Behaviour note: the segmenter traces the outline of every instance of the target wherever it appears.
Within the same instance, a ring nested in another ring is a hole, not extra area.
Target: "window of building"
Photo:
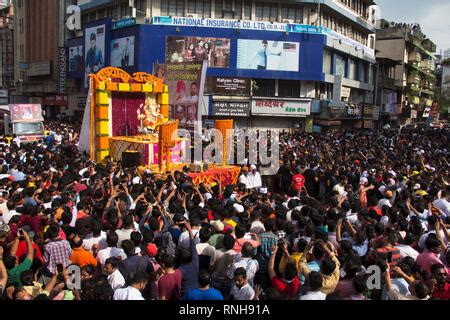
[[[252,1],[250,0],[244,0],[244,11],[243,18],[246,20],[251,20],[252,18]]]
[[[258,88],[253,93],[254,96],[265,97],[274,97],[275,95],[275,80],[271,79],[256,79],[256,84]]]
[[[161,15],[166,16],[184,16],[185,6],[185,1],[183,0],[161,0]]]
[[[335,55],[335,62],[336,66],[335,71],[335,75],[341,75],[344,77],[346,77],[346,63],[344,58],[338,55]]]
[[[131,16],[131,8],[128,3],[123,3],[120,7],[120,17],[122,18],[127,16]]]
[[[112,18],[114,17],[114,9],[113,7],[109,7],[108,9],[107,7],[107,17]]]
[[[303,23],[303,8],[301,7],[285,6],[281,8],[281,21],[288,20],[292,20],[296,23]]]
[[[146,0],[135,0],[136,16],[138,18],[144,17],[146,16],[147,2]]]
[[[368,65],[365,63],[361,62],[360,65],[360,77],[359,81],[364,82],[368,82],[368,71],[367,73]]]
[[[279,97],[290,98],[296,98],[300,97],[300,81],[283,80],[279,80],[278,90],[279,94]]]
[[[96,19],[96,12],[93,12],[89,14],[88,18],[89,22],[95,21]]]
[[[211,16],[211,5],[210,1],[206,0],[193,0],[188,3],[188,14],[195,14],[202,18],[210,18]]]
[[[234,13],[235,11],[234,18],[237,19],[243,19],[242,10],[243,12],[243,0],[234,0]]]
[[[233,6],[233,0],[224,0],[223,7],[223,18],[226,19],[234,19],[235,11],[234,13]]]
[[[330,51],[328,50],[324,50],[323,67],[323,72],[326,74],[332,74],[332,55]]]
[[[357,80],[357,70],[355,61],[351,59],[349,59],[349,77],[347,77],[351,80]]]
[[[261,21],[274,21],[274,22],[278,21],[278,6],[277,4],[265,3],[256,3],[256,20]]]

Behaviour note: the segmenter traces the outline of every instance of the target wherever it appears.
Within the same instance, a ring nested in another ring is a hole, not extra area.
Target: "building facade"
[[[123,39],[133,39],[134,64],[122,67],[128,72],[143,71],[152,72],[155,63],[180,61],[169,54],[180,41],[197,45],[200,40],[216,46],[218,42],[223,44],[218,58],[214,57],[208,68],[203,113],[204,118],[211,120],[224,118],[223,110],[238,108],[245,111],[238,114],[231,112],[238,126],[265,128],[306,128],[317,131],[341,127],[373,128],[378,116],[378,108],[374,103],[375,28],[370,19],[372,1],[359,0],[355,1],[253,1],[237,0],[231,1],[135,0],[132,7],[129,1],[78,1],[82,11],[82,23],[84,30],[100,25],[106,27],[105,65],[116,65],[111,42],[116,44]],[[259,69],[245,66],[249,52],[257,51],[264,40],[275,49],[279,45],[290,48],[291,52],[281,55],[288,61],[273,62],[277,67]],[[245,80],[250,91],[237,95],[214,90],[210,84],[225,79]],[[75,64],[75,55],[83,59],[88,43],[85,37],[74,37],[66,42],[70,63]],[[69,114],[79,113],[83,108],[84,91],[68,90]],[[83,87],[84,72],[73,72],[69,65],[69,82],[74,89]],[[135,18],[135,25],[118,28],[114,21]],[[237,27],[229,22],[254,21],[261,27],[245,28],[242,24]],[[302,111],[292,114],[293,109]]]
[[[54,118],[68,107],[66,93],[60,89],[61,53],[60,48],[64,48],[64,36],[65,32],[64,21],[65,6],[71,1],[49,0],[36,1],[30,0],[14,0],[15,13],[14,26],[15,31],[14,38],[14,48],[16,59],[14,63],[14,73],[15,87],[10,97],[12,103],[41,103],[46,117]]]
[[[9,94],[14,86],[14,69],[13,71],[14,59],[13,32],[14,28],[14,9],[11,1],[4,0],[0,2],[0,104],[8,104],[9,100]]]
[[[376,46],[378,59],[390,59],[398,62],[395,68],[394,78],[396,87],[401,88],[401,95],[397,95],[397,104],[401,104],[402,108],[402,113],[400,118],[401,122],[414,122],[428,121],[431,109],[436,98],[435,93],[436,85],[435,64],[436,58],[433,54],[436,50],[436,46],[431,40],[426,38],[419,25],[409,25],[402,23],[390,23],[384,22],[379,30],[377,30],[377,39]],[[398,114],[391,114],[396,118]]]
[[[176,44],[182,41],[196,44],[201,40],[218,48],[210,57],[204,101],[203,115],[206,121],[226,117],[216,110],[243,108],[244,112],[234,117],[239,127],[296,127],[319,131],[340,127],[373,128],[378,118],[378,107],[374,101],[375,77],[375,31],[372,6],[376,3],[369,0],[311,0],[299,1],[211,0],[64,0],[46,0],[42,1],[16,0],[14,26],[17,30],[13,41],[17,59],[14,63],[15,89],[10,99],[15,102],[33,102],[42,104],[48,118],[56,118],[59,114],[81,120],[86,99],[85,72],[86,49],[89,43],[85,35],[89,29],[104,25],[104,66],[118,65],[114,47],[127,39],[132,40],[133,48],[132,62],[120,67],[131,73],[138,71],[153,72],[153,64],[178,60],[167,53],[178,48]],[[261,46],[264,39],[272,49],[283,48],[281,57],[268,57],[266,69],[245,66],[248,53]],[[73,3],[81,7],[82,32],[70,32],[64,26],[65,8]],[[235,79],[244,83],[246,89],[238,95],[215,90],[214,82]],[[276,111],[260,107],[264,105],[286,106]],[[247,20],[257,27],[248,28],[241,24]],[[210,22],[207,26],[199,26],[205,18]],[[295,109],[302,111],[296,114],[285,111]]]

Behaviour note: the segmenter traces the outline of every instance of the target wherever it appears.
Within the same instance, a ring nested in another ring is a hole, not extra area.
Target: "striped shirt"
[[[45,245],[44,259],[47,264],[47,268],[49,272],[53,274],[56,272],[58,264],[62,264],[65,268],[71,264],[70,258],[72,253],[71,247],[68,241],[64,240],[55,240],[57,241],[52,241],[46,244]]]
[[[271,250],[273,246],[277,245],[277,239],[275,235],[271,232],[266,232],[259,234],[259,236],[261,244],[259,248],[258,249],[258,254],[261,259],[260,261],[259,259],[260,264],[259,266],[260,270],[259,271],[263,273],[267,273],[267,268],[268,262],[272,253],[272,251]]]

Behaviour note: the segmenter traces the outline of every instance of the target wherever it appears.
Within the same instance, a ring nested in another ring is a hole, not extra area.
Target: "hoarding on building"
[[[28,65],[27,74],[29,76],[42,76],[51,75],[51,62],[49,61],[43,61],[39,62],[35,62],[31,63]]]
[[[251,93],[251,79],[244,78],[230,77],[209,77],[207,80],[208,87],[209,89],[209,93],[214,94],[218,94],[240,96],[249,96]]]
[[[131,67],[135,65],[135,36],[127,37],[111,40],[111,66],[118,67]]]
[[[256,40],[238,39],[237,60],[237,69],[267,70],[276,71],[286,71],[299,72],[300,43],[295,42],[272,41],[262,40]]]
[[[85,88],[89,87],[88,86],[88,76],[92,73],[96,73],[100,70],[105,67],[105,57],[106,35],[106,25],[105,24],[85,29],[85,62],[84,66],[85,70]]]
[[[64,94],[66,93],[67,75],[67,51],[65,47],[60,47],[59,50],[59,92],[60,94]]]
[[[206,75],[206,62],[202,63],[185,63],[163,64],[156,65],[154,69],[154,75],[162,79],[169,88],[169,107],[170,119],[175,120],[179,120],[179,128],[186,129],[193,131],[195,126],[201,123],[202,115],[202,106]]]
[[[208,67],[227,68],[230,66],[230,39],[222,38],[200,37],[182,37],[168,36],[166,42],[166,63],[183,63],[208,61]]]
[[[195,18],[185,17],[177,17],[160,16],[154,17],[152,21],[154,25],[167,25],[189,27],[221,28],[245,30],[273,31],[280,32],[284,32],[288,31],[287,24],[282,23],[259,21],[240,20],[224,19]]]
[[[286,117],[308,117],[311,113],[311,100],[304,99],[300,100],[290,101],[292,100],[270,99],[258,99],[252,101],[252,114],[255,115],[281,116]]]
[[[69,47],[69,62],[68,71],[72,73],[81,73],[83,70],[84,63],[83,58],[83,45],[79,45],[81,46],[77,46]]]
[[[250,102],[236,102],[226,101],[228,102],[220,101],[214,101],[212,107],[212,116],[235,117],[250,117]]]

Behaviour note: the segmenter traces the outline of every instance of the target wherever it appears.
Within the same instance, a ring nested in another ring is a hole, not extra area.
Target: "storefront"
[[[250,97],[251,93],[251,79],[235,77],[207,77],[206,91],[211,95],[209,112],[208,113],[209,117],[208,118],[213,120],[218,119],[233,119],[235,124],[235,128],[249,128],[249,121],[251,105]]]
[[[246,128],[249,126],[250,108],[250,100],[239,100],[233,99],[232,101],[230,96],[228,101],[226,98],[225,100],[223,96],[222,99],[213,99],[211,107],[212,111],[210,115],[215,119],[233,119],[235,123],[235,128]]]
[[[87,97],[86,95],[78,94],[69,94],[68,99],[68,107],[67,114],[69,117],[73,117],[75,121],[82,121],[84,114],[85,106],[86,108]]]
[[[263,99],[252,99],[251,118],[251,127],[261,129],[299,129],[304,131],[306,126],[306,118],[311,115],[311,99],[294,99],[290,100],[284,99],[273,99],[265,98]]]
[[[61,95],[55,94],[57,95],[48,95],[42,99],[42,105],[46,120],[55,120],[59,117],[66,120],[67,116],[68,96],[66,95]]]

